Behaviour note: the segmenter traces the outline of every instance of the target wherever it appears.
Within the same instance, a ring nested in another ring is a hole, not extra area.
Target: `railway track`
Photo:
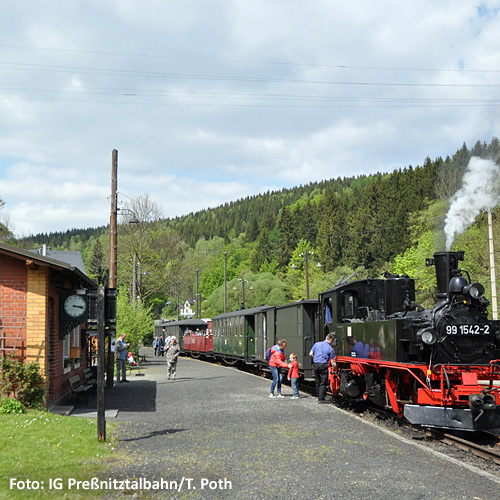
[[[471,453],[478,457],[486,460],[490,460],[497,465],[500,465],[500,441],[498,436],[491,434],[482,433],[474,436],[474,440],[465,438],[434,429],[427,429],[426,431],[429,435],[443,443],[453,445],[460,449]],[[476,442],[477,439],[489,441],[489,443],[483,444]]]

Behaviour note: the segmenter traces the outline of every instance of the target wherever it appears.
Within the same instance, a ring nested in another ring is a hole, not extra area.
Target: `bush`
[[[23,363],[12,354],[0,360],[0,394],[8,398],[14,398],[26,407],[38,408],[43,404],[44,394],[44,390],[42,386],[44,381],[41,375],[38,363]]]
[[[26,413],[27,411],[26,407],[19,401],[15,399],[6,398],[1,401],[0,410],[0,414],[5,414],[18,413],[16,414]]]

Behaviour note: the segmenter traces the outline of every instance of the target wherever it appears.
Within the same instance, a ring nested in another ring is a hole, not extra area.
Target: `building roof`
[[[70,264],[73,267],[77,268],[85,274],[86,274],[86,270],[81,253],[78,251],[58,251],[52,250],[47,248],[44,254],[44,249],[34,250],[30,250],[31,252]]]
[[[23,249],[2,243],[0,243],[0,255],[8,255],[14,258],[16,258],[28,260],[39,265],[46,266],[56,270],[67,271],[75,275],[82,280],[91,288],[96,288],[97,284],[92,280],[77,266],[72,263],[46,256],[40,255],[39,253]]]

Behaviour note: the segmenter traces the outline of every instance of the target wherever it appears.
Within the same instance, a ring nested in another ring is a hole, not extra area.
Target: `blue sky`
[[[126,0],[53,0],[44,4],[31,0],[0,4],[0,197],[7,203],[0,215],[18,236],[108,224],[112,149],[119,151],[118,186],[122,203],[144,193],[161,206],[165,217],[173,217],[258,193],[324,179],[386,171],[422,163],[427,157],[452,155],[465,142],[469,145],[499,136],[500,74],[500,1],[384,1],[214,0],[152,1]]]

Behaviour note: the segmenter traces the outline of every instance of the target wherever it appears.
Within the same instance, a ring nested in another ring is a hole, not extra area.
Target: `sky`
[[[0,3],[0,197],[5,203],[0,216],[17,236],[101,226],[110,223],[112,150],[118,150],[118,206],[145,194],[170,218],[261,193],[333,178],[385,172],[455,153],[465,142],[468,147],[500,135],[500,0],[473,1],[435,0],[394,1],[270,0],[19,0]]]

